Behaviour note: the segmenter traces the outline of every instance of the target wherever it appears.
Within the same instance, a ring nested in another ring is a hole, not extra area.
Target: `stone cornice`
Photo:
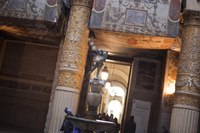
[[[186,26],[190,25],[191,27],[191,25],[196,26],[194,25],[199,26],[200,26],[200,11],[185,10],[183,14],[184,24],[184,26]]]
[[[84,6],[90,8],[92,8],[93,4],[93,0],[70,0],[71,6]]]

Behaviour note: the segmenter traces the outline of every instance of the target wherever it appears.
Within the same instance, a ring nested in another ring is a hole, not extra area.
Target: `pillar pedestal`
[[[186,11],[184,14],[184,24],[183,28],[182,45],[179,62],[177,79],[176,84],[175,99],[173,107],[172,112],[170,127],[170,133],[197,133],[198,131],[198,126],[200,99],[200,12],[194,11]]]
[[[55,82],[57,82],[55,88],[52,89],[53,93],[51,94],[53,98],[52,103],[50,103],[45,129],[45,133],[58,133],[64,119],[65,114],[64,110],[67,106],[72,109],[72,113],[75,114],[77,110],[79,98],[83,80],[85,68],[88,49],[88,37],[89,33],[88,26],[93,0],[71,0],[71,5],[72,3],[66,34],[63,45],[60,50],[61,52],[60,56],[58,56],[59,64],[57,70],[58,70],[57,81],[54,77]]]

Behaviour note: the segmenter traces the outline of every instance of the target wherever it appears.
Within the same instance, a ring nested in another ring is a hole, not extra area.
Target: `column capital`
[[[184,26],[194,25],[195,27],[195,25],[198,26],[200,25],[200,11],[186,10],[183,12]]]
[[[93,4],[93,0],[70,0],[71,5],[74,6],[84,6],[90,8],[92,8]]]

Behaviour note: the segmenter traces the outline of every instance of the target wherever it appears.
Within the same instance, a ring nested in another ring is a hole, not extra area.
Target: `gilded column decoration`
[[[47,119],[46,125],[45,132],[52,133],[60,132],[59,131],[64,118],[64,109],[67,107],[71,108],[73,113],[75,114],[77,110],[79,97],[84,75],[85,68],[88,49],[88,37],[89,33],[88,26],[92,5],[93,0],[72,0],[71,3],[70,17],[68,22],[68,26],[62,48],[60,49],[62,52],[58,58],[59,62],[58,71],[57,82],[54,93],[52,93],[53,97],[53,103],[52,108],[49,108],[49,114],[48,115],[49,123]]]
[[[186,11],[184,15],[184,24],[183,29],[182,46],[180,56],[176,86],[175,99],[173,108],[172,113],[171,125],[170,129],[171,133],[188,133],[188,131],[192,133],[197,133],[198,125],[200,98],[200,53],[200,12],[192,11]],[[187,125],[190,123],[194,123],[189,126]],[[186,113],[187,111],[188,115],[182,115]],[[183,121],[188,121],[188,123],[184,123]],[[191,116],[197,116],[195,117],[189,117]]]

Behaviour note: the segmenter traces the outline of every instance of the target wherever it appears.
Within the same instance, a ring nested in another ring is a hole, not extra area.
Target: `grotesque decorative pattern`
[[[44,14],[45,6],[45,0],[9,0],[5,1],[5,0],[1,3],[0,4],[0,16],[12,17],[17,18],[36,19],[42,19]]]
[[[192,101],[194,99],[196,99],[200,97],[200,48],[200,19],[199,14],[197,11],[196,13],[187,11],[185,15],[185,25],[183,33],[183,42],[181,51],[180,56],[180,60],[179,64],[178,75],[176,85],[176,94],[178,95],[182,95],[183,92],[191,96],[187,96],[187,97],[190,101],[188,101],[184,99],[178,97],[186,97],[184,94],[184,96],[177,96],[179,100],[176,100],[176,103],[185,104],[189,104],[193,106],[197,106],[196,100]],[[190,94],[187,93],[189,92]]]
[[[83,77],[86,61],[88,47],[87,43],[88,39],[88,27],[87,29],[89,19],[90,11],[90,9],[84,6],[72,6],[71,10],[70,19],[68,23],[68,27],[63,47],[63,52],[61,57],[59,77],[58,85],[61,86],[73,88],[77,89],[81,89],[81,85],[82,83]]]
[[[71,18],[68,24],[69,28],[67,30],[67,36],[66,36],[63,48],[63,54],[61,59],[61,63],[60,67],[63,68],[70,69],[74,69],[77,71],[84,71],[85,63],[88,47],[87,43],[88,33],[87,24],[89,17],[90,12],[89,8],[72,6],[71,14],[70,16]]]
[[[82,54],[77,52],[69,51],[70,52],[66,51],[63,51],[63,58],[61,59],[62,63],[60,64],[61,68],[68,68],[81,71],[83,67],[81,67],[85,65],[85,63],[81,61],[83,57],[84,59],[85,57],[86,56]]]
[[[83,83],[81,82],[82,80],[82,73],[78,74],[78,72],[76,73],[73,71],[60,71],[58,82],[58,86],[62,86],[71,88],[76,89],[80,89],[81,85],[80,83]]]
[[[179,17],[180,13],[181,1],[179,0],[168,0],[170,1],[162,0],[105,0],[95,0],[95,4],[93,10],[91,18],[90,27],[96,29],[102,29],[121,32],[127,32],[152,35],[168,36],[172,36],[174,37],[178,35],[179,27]],[[130,18],[134,18],[135,19],[130,19]],[[98,4],[99,6],[96,5]],[[101,8],[96,8],[99,7]]]
[[[0,16],[2,16],[12,18],[28,19],[40,20],[44,20],[52,22],[56,22],[58,19],[61,13],[61,9],[62,5],[58,0],[1,0],[0,5]]]

